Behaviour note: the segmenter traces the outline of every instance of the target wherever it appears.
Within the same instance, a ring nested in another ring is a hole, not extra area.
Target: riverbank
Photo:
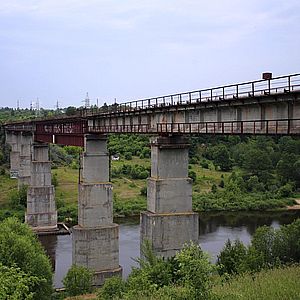
[[[264,270],[254,275],[250,274],[240,275],[235,277],[229,281],[215,284],[212,289],[215,299],[235,299],[246,300],[250,299],[261,300],[288,299],[298,299],[300,292],[300,287],[298,281],[300,274],[300,266],[295,265],[283,268],[277,268],[269,270]],[[99,299],[96,294],[85,295],[65,298],[64,300],[94,300]],[[158,300],[150,297],[146,299]]]
[[[296,198],[298,199],[294,199],[295,203],[295,204],[291,206],[287,206],[287,209],[290,210],[300,210],[300,199]]]
[[[247,245],[250,241],[251,237],[259,226],[267,225],[277,228],[281,225],[292,223],[295,219],[300,218],[300,211],[293,211],[261,212],[218,212],[200,213],[199,218],[199,243],[204,251],[209,253],[212,261],[215,262],[218,254],[224,246],[228,238],[232,240],[238,239]],[[130,274],[132,266],[137,266],[136,262],[131,258],[137,258],[140,254],[140,232],[139,217],[131,218],[115,218],[114,221],[120,225],[119,237],[120,257],[120,264],[123,268],[123,275],[125,279]],[[40,239],[43,245],[51,259],[53,268],[55,271],[54,279],[55,287],[59,288],[63,287],[61,281],[72,264],[72,235],[68,236],[50,236]]]

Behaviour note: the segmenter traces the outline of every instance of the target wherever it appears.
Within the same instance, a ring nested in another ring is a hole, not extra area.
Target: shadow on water
[[[221,212],[199,213],[199,242],[203,250],[209,253],[213,261],[215,261],[219,252],[223,247],[228,238],[232,240],[238,239],[248,245],[254,232],[259,226],[268,225],[276,228],[284,224],[288,224],[300,217],[300,211],[281,211],[277,212]],[[123,277],[127,277],[131,271],[132,266],[138,266],[132,258],[139,258],[140,235],[139,216],[132,218],[123,218],[115,219],[114,222],[120,224],[120,232],[119,236],[120,246],[120,264],[123,268]],[[72,235],[65,235],[61,236],[47,236],[39,237],[42,243],[51,259],[52,265],[55,272],[54,277],[54,284],[57,288],[62,287],[62,280],[72,263]]]

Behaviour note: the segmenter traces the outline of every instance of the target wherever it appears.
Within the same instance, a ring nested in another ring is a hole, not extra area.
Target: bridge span
[[[109,157],[107,149],[107,133],[118,133],[151,134],[151,175],[147,182],[147,211],[141,214],[141,242],[149,240],[155,253],[165,257],[173,256],[188,241],[198,242],[198,214],[192,211],[192,181],[188,176],[188,139],[186,135],[196,134],[281,135],[291,135],[300,136],[300,73],[271,79],[249,82],[134,101],[91,110],[83,110],[75,116],[35,120],[6,124],[6,140],[11,146],[11,174],[18,179],[20,187],[23,183],[28,185],[26,221],[34,229],[40,232],[57,230],[57,213],[55,205],[55,191],[51,183],[51,170],[47,144],[52,143],[85,147],[81,160],[82,169],[80,173],[78,205],[78,225],[73,228],[73,264],[88,266],[95,271],[95,285],[101,285],[106,278],[121,273],[122,269],[119,265],[118,225],[113,222],[113,208],[112,185],[109,181]]]
[[[171,134],[231,134],[300,135],[300,74],[282,76],[267,80],[258,80],[250,82],[163,96],[135,101],[89,110],[82,110],[79,114],[70,117],[45,119],[5,125],[7,131],[33,131],[35,141],[55,143],[59,144],[84,146],[83,135],[89,133],[123,133],[156,134],[162,135]]]

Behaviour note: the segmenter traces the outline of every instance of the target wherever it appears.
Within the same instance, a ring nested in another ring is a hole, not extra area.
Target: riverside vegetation
[[[246,246],[240,241],[228,241],[218,256],[216,264],[211,263],[208,255],[202,251],[200,246],[192,243],[186,245],[174,257],[167,259],[155,256],[151,250],[151,245],[147,242],[142,246],[143,258],[138,260],[140,268],[133,268],[127,280],[116,277],[106,280],[104,286],[95,292],[93,299],[106,300],[136,299],[191,300],[196,299],[200,300],[247,299],[263,300],[288,299],[299,299],[300,291],[299,283],[300,269],[299,263],[300,259],[300,218],[291,224],[285,225],[278,229],[265,226],[258,228],[252,238],[250,245]],[[70,286],[81,276],[78,272],[74,274],[75,270],[71,269],[67,276]],[[81,295],[77,284],[73,290],[69,291],[69,295]],[[86,270],[82,270],[83,277],[87,279]],[[89,287],[84,284],[83,291]]]

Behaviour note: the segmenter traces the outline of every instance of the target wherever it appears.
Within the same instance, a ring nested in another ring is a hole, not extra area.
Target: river
[[[273,212],[259,212],[247,213],[241,212],[219,213],[201,213],[199,219],[199,242],[203,250],[210,254],[212,261],[216,260],[218,254],[223,247],[227,239],[238,239],[247,244],[250,242],[251,238],[257,227],[264,225],[272,226],[276,228],[284,224],[288,224],[300,216],[300,211],[295,211]],[[63,235],[61,236],[47,236],[39,237],[42,243],[51,259],[52,264],[54,271],[54,284],[56,288],[62,287],[62,280],[70,267],[72,262],[72,235]],[[123,268],[123,277],[127,277],[131,270],[131,267],[137,265],[133,258],[139,257],[139,218],[123,219],[114,221],[120,224],[120,264]]]

